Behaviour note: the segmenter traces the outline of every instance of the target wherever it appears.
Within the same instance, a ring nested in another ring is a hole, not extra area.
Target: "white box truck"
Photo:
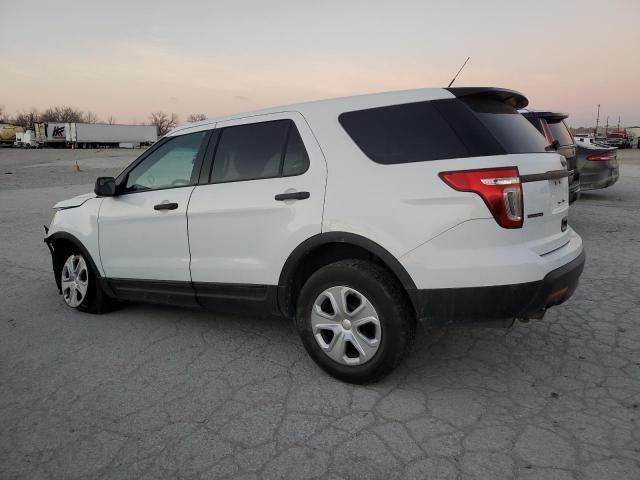
[[[148,145],[157,141],[157,126],[144,125],[93,124],[86,123],[66,123],[66,143],[81,148],[104,147],[117,147],[122,143],[138,145]]]

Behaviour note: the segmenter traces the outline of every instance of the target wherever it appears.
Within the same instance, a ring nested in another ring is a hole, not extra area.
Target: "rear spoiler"
[[[516,109],[521,109],[526,107],[529,103],[527,98],[522,94],[516,91],[512,90],[494,87],[455,87],[453,88],[445,88],[451,93],[458,98],[465,97],[477,97],[494,99],[511,106]]]
[[[546,111],[526,110],[519,112],[523,115],[528,118],[542,118],[546,120],[550,123],[557,123],[568,118],[569,116],[567,113]]]

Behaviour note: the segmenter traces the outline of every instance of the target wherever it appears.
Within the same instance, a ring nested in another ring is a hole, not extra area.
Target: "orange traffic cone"
[[[76,172],[80,172],[81,170],[79,166],[77,160],[75,163],[75,170]]]

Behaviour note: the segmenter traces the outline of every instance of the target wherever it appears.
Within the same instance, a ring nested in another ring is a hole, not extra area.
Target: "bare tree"
[[[42,119],[36,108],[32,108],[29,112],[24,110],[16,113],[15,117],[13,118],[12,123],[27,128],[33,127],[33,124],[41,121]]]
[[[81,110],[68,106],[54,106],[45,110],[41,116],[41,121],[46,122],[82,122],[85,120],[85,116]]]
[[[107,119],[107,123],[112,125],[113,124],[115,123],[115,118],[112,116],[114,115],[110,115]]]
[[[158,134],[161,136],[167,133],[176,126],[178,122],[178,116],[174,113],[168,114],[164,112],[159,111],[157,112],[152,112],[149,117],[151,125],[155,125],[158,130]]]
[[[5,111],[5,109],[4,105],[0,105],[0,123],[9,123],[9,119],[8,115]]]
[[[85,123],[97,123],[99,122],[99,118],[95,113],[88,111],[83,115],[83,119]]]
[[[187,123],[192,123],[201,121],[206,120],[207,116],[203,113],[193,113],[195,114],[190,114],[187,119]]]

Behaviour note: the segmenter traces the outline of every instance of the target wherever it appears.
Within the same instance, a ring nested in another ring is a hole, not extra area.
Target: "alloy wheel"
[[[75,308],[82,304],[88,292],[89,280],[89,271],[85,260],[82,255],[70,255],[64,264],[61,275],[61,280],[62,294],[65,301],[69,306]]]

